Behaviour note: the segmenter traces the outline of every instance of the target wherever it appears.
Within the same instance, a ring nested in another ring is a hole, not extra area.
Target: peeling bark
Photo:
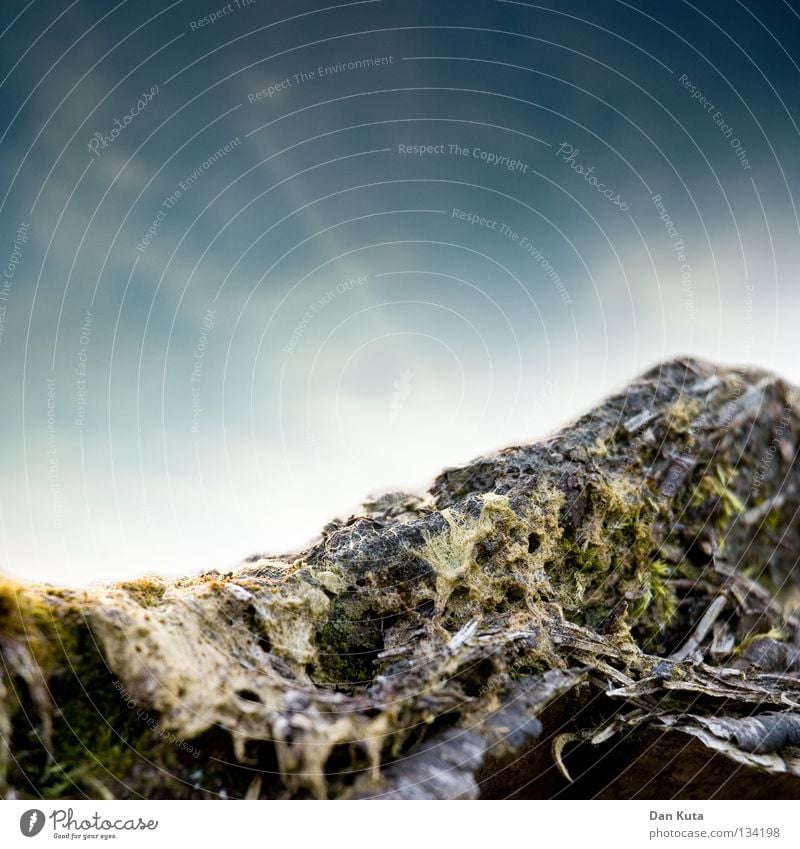
[[[656,368],[543,443],[509,449],[440,475],[426,498],[394,493],[365,505],[363,515],[327,525],[318,543],[296,557],[253,557],[235,572],[171,581],[155,577],[78,591],[0,581],[0,784],[6,797],[348,798],[629,797],[800,795],[798,557],[800,539],[797,394],[772,375],[681,359]]]

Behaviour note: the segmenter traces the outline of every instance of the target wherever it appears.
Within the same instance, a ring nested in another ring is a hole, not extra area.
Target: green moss
[[[515,449],[443,477],[416,523],[399,529],[388,514],[339,523],[293,562],[261,558],[236,572],[169,581],[149,577],[83,593],[36,588],[24,592],[0,580],[0,641],[7,678],[0,682],[0,730],[17,759],[12,785],[51,797],[125,795],[127,783],[141,796],[182,778],[187,796],[225,787],[231,794],[346,795],[365,769],[375,774],[357,790],[374,793],[381,761],[401,759],[423,740],[452,727],[475,729],[499,711],[520,677],[581,665],[592,676],[653,692],[672,643],[701,615],[705,592],[717,592],[729,579],[706,564],[728,529],[729,547],[768,571],[791,560],[755,534],[754,522],[738,521],[745,489],[723,457],[739,457],[753,465],[759,458],[739,445],[739,425],[714,434],[712,414],[699,429],[700,402],[678,396],[687,370],[671,377],[672,405],[642,384],[544,446]],[[686,712],[709,670],[673,663],[674,685],[657,706]],[[739,638],[747,627],[764,631],[781,619],[773,605],[730,625]],[[204,747],[199,765],[160,734],[172,728]],[[682,574],[699,580],[676,620],[672,576]],[[780,534],[797,503],[789,492],[783,518],[777,508],[763,524]],[[649,424],[635,436],[613,422],[642,409]],[[128,700],[127,689],[151,712],[158,729]],[[482,493],[494,486],[513,487],[510,497]],[[764,634],[746,635],[738,652]],[[453,508],[455,490],[470,498]],[[671,471],[678,487],[663,486]]]
[[[742,654],[751,644],[759,640],[768,639],[779,641],[783,641],[787,639],[787,635],[783,629],[779,628],[772,628],[766,632],[750,633],[744,638],[739,643],[733,650],[733,654],[737,656]]]
[[[714,517],[716,526],[721,530],[726,530],[731,524],[745,509],[743,504],[734,491],[733,483],[737,474],[737,470],[725,463],[721,463],[710,472],[704,475],[698,483],[692,495],[692,505],[696,507],[705,507],[708,513]]]
[[[420,555],[432,565],[436,574],[436,612],[440,617],[455,597],[463,607],[462,619],[488,610],[509,591],[514,579],[532,595],[553,597],[563,607],[568,618],[578,624],[601,627],[622,601],[629,607],[624,617],[625,627],[637,625],[646,633],[659,633],[675,613],[675,597],[667,581],[672,568],[656,556],[658,546],[654,543],[652,529],[661,507],[635,477],[627,474],[605,475],[595,470],[584,489],[587,503],[579,526],[566,533],[564,523],[564,493],[543,481],[532,495],[530,511],[517,516],[505,498],[489,496],[478,519],[446,512],[447,532],[428,539]],[[489,542],[492,556],[483,564],[478,552]],[[540,568],[547,577],[546,586],[534,578]],[[527,537],[529,550],[523,554],[519,544]]]
[[[14,641],[30,653],[31,662],[46,675],[57,666],[60,658],[74,648],[74,630],[64,621],[79,611],[79,604],[76,598],[54,588],[33,586],[25,587],[0,575],[0,638]]]
[[[635,600],[632,610],[633,619],[638,621],[649,611],[653,619],[663,627],[670,621],[676,610],[676,600],[667,583],[667,579],[671,576],[673,570],[669,563],[656,559],[641,567],[636,575],[640,588],[639,598]]]
[[[543,478],[532,491],[529,504],[524,514],[528,535],[528,545],[532,566],[536,569],[544,569],[550,561],[561,560],[564,531],[561,515],[565,501],[564,493]]]
[[[119,715],[112,717],[103,714],[97,705],[88,705],[82,699],[83,717],[70,710],[57,722],[54,731],[57,744],[54,750],[52,763],[46,764],[39,775],[28,773],[28,778],[32,780],[45,798],[82,797],[82,791],[92,795],[96,792],[107,798],[115,797],[134,767],[142,759],[137,750],[147,751],[149,757],[153,758],[153,747],[148,735],[143,735],[140,728],[130,728],[130,722],[121,721]]]
[[[52,707],[52,729],[47,741],[43,739],[41,724],[21,715],[16,724],[16,742],[18,769],[24,769],[24,775],[12,776],[13,784],[23,787],[30,781],[44,798],[82,797],[86,794],[105,797],[115,796],[126,776],[140,759],[137,748],[148,751],[151,758],[154,751],[150,727],[139,718],[114,685],[114,679],[98,652],[90,631],[76,626],[68,655],[64,653],[56,671],[51,673],[48,684],[49,700]]]
[[[119,584],[120,588],[126,590],[141,606],[146,608],[154,606],[163,598],[166,588],[165,582],[161,579],[154,576],[144,576],[137,579]]]
[[[782,530],[785,525],[785,520],[781,510],[774,506],[766,515],[763,520],[763,529],[771,533],[774,533]]]
[[[30,785],[44,798],[109,798],[125,792],[124,780],[142,759],[137,750],[147,751],[151,759],[161,747],[153,742],[153,729],[124,701],[84,619],[83,594],[49,587],[22,587],[4,578],[0,582],[0,647],[4,658],[7,698],[0,705],[0,721],[16,755],[13,763],[0,765],[0,785],[12,785],[22,795]]]
[[[53,747],[53,705],[49,689],[52,678],[64,669],[76,647],[75,631],[70,621],[79,610],[78,602],[65,591],[47,587],[23,586],[7,578],[0,576],[0,722],[0,736],[5,740],[13,740],[16,727],[20,722],[34,734],[39,749]],[[0,745],[0,792],[4,793],[11,764],[7,745]]]
[[[369,683],[374,673],[373,663],[381,646],[380,618],[365,611],[362,619],[356,622],[333,618],[324,624],[317,639],[318,645],[318,666],[313,677],[317,685],[328,684],[340,690],[351,690],[357,686]]]
[[[629,626],[637,624],[659,631],[674,613],[675,602],[666,580],[669,567],[656,557],[656,546],[651,532],[660,507],[635,479],[625,474],[613,476],[596,473],[587,487],[588,506],[581,524],[570,537],[561,542],[561,559],[553,562],[548,570],[566,608],[577,623],[600,627],[621,599],[629,605],[626,621]]]

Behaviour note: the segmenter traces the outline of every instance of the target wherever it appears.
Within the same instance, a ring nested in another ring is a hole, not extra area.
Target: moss
[[[118,783],[129,771],[137,757],[128,742],[142,739],[143,748],[153,752],[147,727],[134,721],[132,712],[123,703],[113,687],[109,671],[99,654],[89,631],[81,622],[79,608],[56,591],[36,595],[15,589],[16,617],[21,611],[24,617],[24,632],[20,635],[9,615],[7,586],[2,603],[7,613],[1,627],[4,660],[20,656],[19,647],[25,645],[29,651],[26,669],[20,662],[10,665],[6,708],[13,723],[12,741],[15,751],[15,762],[7,778],[15,787],[34,786],[43,798],[83,797],[87,795],[110,797]],[[16,651],[9,646],[8,640],[21,640]],[[33,714],[26,708],[29,700],[37,709]]]
[[[444,533],[435,535],[428,532],[424,534],[425,546],[415,553],[431,566],[435,574],[435,598],[434,615],[441,620],[449,603],[457,601],[462,613],[454,618],[454,627],[460,627],[475,611],[489,610],[503,601],[509,589],[528,593],[533,587],[531,563],[529,556],[528,525],[512,509],[506,497],[488,493],[482,498],[480,515],[476,518],[451,510],[442,512],[448,527]]]
[[[700,429],[698,402],[680,395],[688,370],[683,365],[640,383],[545,444],[513,448],[442,477],[425,510],[410,510],[401,520],[387,511],[329,526],[318,543],[292,561],[255,558],[240,570],[171,581],[147,578],[85,592],[19,587],[0,579],[0,642],[6,675],[0,682],[0,730],[28,775],[14,766],[13,787],[46,795],[203,795],[225,787],[233,795],[344,796],[359,785],[366,795],[375,793],[381,760],[404,760],[420,743],[454,727],[483,735],[483,726],[530,675],[584,666],[594,683],[615,682],[615,703],[591,696],[591,713],[616,712],[622,698],[685,712],[694,708],[698,691],[727,698],[731,691],[710,683],[708,666],[663,662],[678,634],[684,636],[706,609],[708,594],[747,599],[748,612],[732,611],[731,633],[739,636],[780,624],[780,615],[742,576],[708,568],[718,536],[727,534],[731,563],[748,562],[766,569],[792,570],[797,498],[789,487],[763,530],[785,538],[785,547],[760,539],[755,524],[738,520],[745,486],[724,458],[757,465],[761,448],[729,415],[723,429],[714,424],[720,401],[710,401]],[[644,412],[653,438],[627,435],[619,422]],[[201,762],[190,758],[161,734],[176,734],[203,747]],[[665,496],[664,477],[677,455],[681,473],[673,490]],[[775,678],[764,691],[775,705],[781,683]],[[682,588],[681,615],[676,617],[673,584]],[[674,675],[666,700],[660,681]],[[692,576],[692,590],[672,576]],[[760,632],[742,640],[740,653]]]
[[[779,531],[785,526],[785,520],[782,511],[776,507],[772,507],[763,519],[763,530],[772,533]]]
[[[111,798],[124,793],[125,780],[142,757],[138,751],[146,752],[149,759],[154,758],[154,748],[148,726],[138,719],[135,710],[128,707],[113,687],[113,678],[100,668],[83,667],[75,669],[56,684],[53,693],[59,711],[54,726],[52,760],[45,764],[39,775],[28,775],[45,798],[60,798],[79,797],[97,792]]]
[[[699,400],[681,395],[666,407],[665,413],[665,417],[669,430],[674,433],[683,434],[688,433],[692,425],[697,418],[702,408]]]
[[[562,557],[551,564],[548,571],[566,609],[572,611],[571,618],[580,624],[601,626],[621,599],[628,603],[627,623],[659,631],[675,612],[675,600],[666,580],[666,565],[656,558],[657,547],[652,532],[660,507],[634,478],[627,474],[603,475],[596,473],[586,488],[588,507],[580,526],[569,536],[565,536],[561,544]]]
[[[649,610],[656,622],[665,627],[674,615],[676,608],[676,600],[666,581],[672,576],[673,569],[670,565],[662,560],[656,559],[641,567],[636,576],[640,587],[639,597],[635,601],[632,611],[633,619],[639,621]]]
[[[516,514],[505,497],[486,496],[478,519],[446,510],[447,532],[438,536],[428,536],[420,554],[436,572],[436,612],[440,617],[455,597],[463,608],[462,624],[468,616],[485,611],[508,591],[515,575],[529,597],[553,594],[573,622],[600,627],[621,599],[628,603],[627,626],[637,624],[658,633],[675,613],[675,598],[666,580],[671,568],[657,557],[651,530],[661,507],[635,477],[625,473],[605,475],[596,470],[588,480],[584,492],[588,503],[578,527],[567,532],[565,525],[565,495],[560,489],[540,480],[531,498],[530,506]],[[488,541],[492,549],[491,568],[480,566],[478,553]],[[518,541],[528,535],[528,556],[523,558]],[[539,569],[547,576],[546,584],[535,578]]]
[[[709,514],[714,516],[718,527],[722,530],[727,529],[730,525],[744,510],[744,506],[734,490],[733,484],[737,475],[737,470],[725,463],[719,463],[713,470],[703,476],[696,486],[692,496],[692,505],[696,507],[706,505]]]
[[[601,459],[605,458],[609,456],[609,442],[608,442],[599,436],[595,438],[594,443],[588,448],[587,452],[588,456]]]
[[[368,684],[372,679],[374,672],[373,664],[382,645],[380,626],[381,619],[365,610],[363,619],[358,622],[332,617],[322,628],[317,638],[318,648],[318,665],[313,677],[318,685],[327,684],[337,689],[351,692],[354,688]]]
[[[65,618],[80,611],[77,599],[55,588],[35,586],[24,586],[0,575],[0,638],[7,640],[13,640],[30,654],[32,662],[46,674],[57,666],[59,659],[74,648],[72,644],[74,633],[69,624],[65,627]]]
[[[740,641],[733,651],[734,656],[741,655],[751,644],[760,640],[768,639],[772,640],[781,641],[785,640],[787,635],[782,628],[772,628],[765,632],[749,633],[745,638]]]
[[[120,588],[128,592],[141,606],[146,608],[154,606],[163,598],[166,590],[166,584],[164,580],[154,576],[143,576],[132,581],[124,582],[119,584]]]
[[[602,628],[621,600],[629,606],[623,618],[625,627],[638,626],[645,634],[661,632],[675,613],[676,602],[668,581],[672,568],[658,557],[651,530],[661,507],[630,474],[604,475],[597,470],[589,479],[584,490],[588,503],[579,526],[567,532],[565,526],[565,497],[562,491],[542,480],[533,492],[529,509],[514,513],[506,498],[495,496],[485,499],[478,519],[447,511],[448,530],[444,534],[426,539],[426,546],[420,553],[436,570],[436,610],[440,617],[455,597],[463,608],[462,623],[468,616],[485,611],[509,590],[515,574],[530,598],[553,595],[572,622]],[[492,546],[492,568],[480,567],[476,554],[488,540]],[[527,557],[522,558],[517,541],[527,534],[529,543]],[[547,576],[546,584],[536,579],[537,569]]]
[[[435,605],[435,613],[441,615],[451,595],[458,584],[464,580],[468,571],[474,564],[473,554],[475,539],[481,521],[476,521],[450,510],[445,510],[442,514],[447,523],[447,532],[436,536],[425,532],[425,547],[418,554],[431,565],[436,574]]]
[[[81,612],[78,598],[67,591],[44,586],[23,585],[0,575],[0,654],[2,662],[0,669],[0,738],[11,740],[19,723],[34,734],[38,748],[52,748],[54,707],[50,692],[51,680],[68,666],[77,646],[74,619]],[[0,748],[0,792],[4,792],[11,763],[8,757],[8,747],[3,744]]]

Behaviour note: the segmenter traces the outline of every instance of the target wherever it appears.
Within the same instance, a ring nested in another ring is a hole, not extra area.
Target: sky
[[[0,572],[70,585],[154,572],[177,574],[232,568],[248,554],[300,551],[333,516],[349,516],[367,495],[388,490],[424,491],[438,471],[496,449],[541,438],[660,360],[690,354],[725,364],[754,364],[800,384],[796,322],[800,303],[800,4],[795,0],[673,0],[528,2],[387,0],[342,3],[49,0],[4,0],[0,14],[0,458]]]

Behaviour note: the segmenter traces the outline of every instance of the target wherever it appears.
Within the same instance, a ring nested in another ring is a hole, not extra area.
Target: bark
[[[679,360],[654,369],[543,443],[509,449],[440,475],[426,498],[394,493],[365,505],[363,515],[327,525],[317,543],[296,557],[253,557],[236,571],[171,581],[155,577],[87,589],[65,589],[0,580],[0,782],[5,797],[227,798],[732,797],[800,796],[800,624],[796,566],[800,539],[797,394],[779,379],[755,370],[722,370],[704,362]]]

